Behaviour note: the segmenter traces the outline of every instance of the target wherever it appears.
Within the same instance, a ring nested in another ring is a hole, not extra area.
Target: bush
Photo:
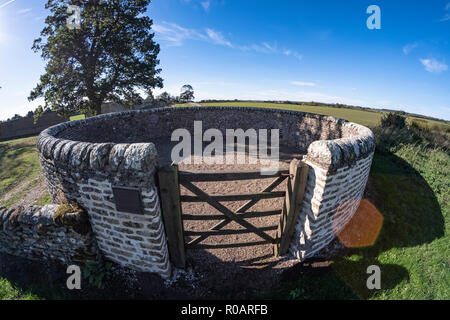
[[[406,127],[406,118],[402,115],[399,113],[395,112],[391,112],[382,116],[381,121],[381,126],[385,128],[390,127],[401,129]]]
[[[376,139],[377,150],[382,153],[387,152],[393,152],[405,145],[420,145],[427,148],[434,149],[438,149],[448,153],[450,152],[450,134],[443,132],[419,129],[414,125],[409,125],[409,127],[405,127],[400,129],[392,126],[384,127],[380,125],[380,126],[373,128]]]
[[[409,130],[405,127],[400,129],[392,126],[387,127],[379,126],[373,129],[376,139],[376,146],[378,151],[382,153],[388,153],[395,152],[396,150],[404,145],[420,143],[421,141],[420,137],[413,132]]]

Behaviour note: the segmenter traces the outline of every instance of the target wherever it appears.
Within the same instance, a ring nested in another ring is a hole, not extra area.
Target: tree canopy
[[[193,100],[194,98],[194,91],[192,86],[188,84],[184,85],[183,85],[181,89],[180,100],[183,102],[188,102]]]
[[[157,68],[159,61],[157,57],[160,49],[153,39],[155,34],[151,32],[152,20],[144,15],[151,0],[48,0],[46,7],[51,13],[45,20],[46,25],[41,32],[41,37],[35,40],[32,48],[35,52],[39,52],[46,63],[45,73],[40,77],[40,81],[28,96],[30,101],[43,97],[46,105],[38,108],[41,112],[50,109],[64,115],[74,112],[81,112],[95,115],[101,113],[101,104],[106,101],[112,101],[128,107],[142,102],[139,90],[150,91],[156,87],[162,88],[162,78],[158,76],[161,70]],[[80,8],[80,23],[78,28],[68,26],[68,19],[71,15],[68,9],[71,4]]]

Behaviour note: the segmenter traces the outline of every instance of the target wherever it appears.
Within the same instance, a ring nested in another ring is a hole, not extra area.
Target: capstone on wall
[[[61,203],[75,201],[87,211],[101,252],[106,257],[124,266],[146,272],[155,272],[166,278],[171,274],[167,245],[159,202],[159,197],[155,183],[155,173],[158,160],[154,144],[150,143],[119,144],[107,143],[95,143],[72,141],[55,138],[56,133],[69,127],[76,122],[69,122],[48,129],[41,133],[38,140],[38,147],[41,165],[53,203]],[[143,209],[142,214],[135,214],[118,211],[115,204],[112,190],[113,186],[137,189],[139,193]]]
[[[194,121],[202,121],[203,131],[213,127],[225,133],[225,129],[280,129],[280,143],[306,155],[304,159],[310,167],[306,193],[289,252],[301,259],[311,256],[330,242],[354,214],[364,191],[375,147],[374,136],[368,128],[334,117],[292,111],[273,109],[229,107],[187,107],[183,108],[163,108],[113,113],[57,125],[42,132],[38,140],[39,155],[43,171],[53,200],[58,203],[74,199],[87,210],[101,251],[107,257],[122,264],[139,270],[156,272],[167,277],[171,271],[155,176],[159,164],[158,155],[164,145],[169,143],[174,130],[184,128],[193,132]],[[138,189],[144,209],[144,215],[136,215],[118,211],[112,193],[112,186],[124,186]]]

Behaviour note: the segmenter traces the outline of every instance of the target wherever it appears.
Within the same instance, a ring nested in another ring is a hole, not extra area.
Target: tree
[[[170,104],[175,101],[175,98],[167,92],[162,92],[158,97],[158,99],[162,101],[167,104]]]
[[[45,104],[41,111],[51,109],[64,116],[74,112],[93,114],[101,114],[101,104],[106,101],[112,101],[128,107],[141,103],[142,99],[138,93],[138,89],[148,91],[156,87],[162,88],[162,80],[158,75],[161,70],[157,69],[159,46],[153,40],[154,35],[151,31],[152,20],[144,15],[151,0],[48,0],[46,7],[52,13],[45,20],[46,25],[41,32],[41,37],[35,40],[32,49],[41,53],[41,57],[47,62],[45,71],[36,87],[30,92],[29,101],[44,97]],[[67,22],[69,15],[66,11],[70,4],[79,6],[81,14],[80,28],[69,28]]]
[[[384,127],[394,127],[400,129],[404,128],[406,125],[406,118],[399,112],[389,112],[391,113],[384,114],[381,119],[381,126]]]
[[[184,85],[183,85],[181,89],[180,100],[183,102],[188,102],[193,100],[194,98],[194,91],[192,86],[188,84]]]
[[[150,89],[147,93],[147,97],[144,100],[144,102],[151,102],[155,100],[155,98],[152,91]]]

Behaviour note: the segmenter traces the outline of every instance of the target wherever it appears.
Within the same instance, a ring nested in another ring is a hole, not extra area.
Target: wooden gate
[[[307,179],[308,167],[304,162],[295,159],[291,161],[289,170],[279,170],[271,175],[261,175],[261,171],[245,171],[225,172],[221,171],[207,172],[199,172],[179,171],[177,165],[161,167],[158,173],[159,187],[165,229],[172,263],[176,266],[181,268],[185,267],[185,249],[213,249],[259,245],[268,243],[274,245],[274,254],[283,256],[288,250],[291,237],[299,214]],[[259,193],[216,195],[209,195],[192,183],[200,182],[244,180],[270,178],[276,178]],[[201,242],[210,236],[219,235],[231,235],[244,233],[253,233],[261,237],[260,241],[226,244],[202,244]],[[218,215],[202,215],[182,214],[181,202],[206,202],[221,213]],[[254,212],[248,212],[259,200],[284,197],[283,207],[277,210]],[[209,230],[205,231],[183,231],[183,220],[222,220]],[[280,215],[279,225],[260,227],[256,227],[247,221],[246,218]],[[220,201],[241,201],[248,200],[234,212],[220,203]],[[222,229],[233,221],[245,229],[233,230],[224,230]],[[286,191],[281,191],[273,191],[273,190],[287,178]],[[194,195],[180,195],[180,185],[191,191]],[[185,235],[196,237],[187,243],[183,240]],[[270,236],[267,231],[277,230],[275,237]]]

